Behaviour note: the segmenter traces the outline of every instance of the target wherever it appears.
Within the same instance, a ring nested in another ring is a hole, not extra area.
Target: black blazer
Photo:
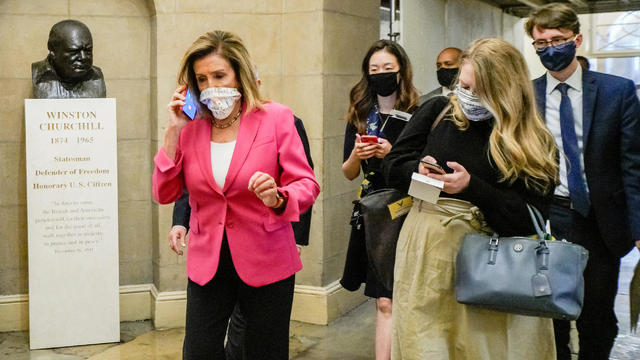
[[[182,196],[175,202],[173,212],[173,219],[172,226],[181,225],[189,229],[189,222],[191,209],[189,205],[189,194],[185,186]],[[296,243],[304,246],[308,245],[309,239],[309,233],[311,221],[312,207],[311,207],[301,214],[298,222],[292,222],[292,226]],[[314,166],[311,157],[309,142],[302,120],[294,116],[294,123],[302,142],[307,160],[312,170]]]
[[[632,248],[635,241],[640,240],[640,105],[634,83],[627,79],[597,72],[583,71],[582,81],[583,85],[583,129],[584,167],[591,202],[602,238],[608,248],[614,255],[622,257]],[[536,94],[538,108],[542,117],[545,117],[547,83],[546,74],[533,81]]]

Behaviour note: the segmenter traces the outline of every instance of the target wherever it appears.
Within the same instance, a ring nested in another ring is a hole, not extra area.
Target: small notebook
[[[427,176],[413,172],[410,186],[408,192],[408,194],[418,199],[432,203],[436,203],[442,190],[444,185],[443,181],[433,179]]]

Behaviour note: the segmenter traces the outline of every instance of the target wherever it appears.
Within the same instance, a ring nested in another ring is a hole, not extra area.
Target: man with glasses
[[[567,4],[551,3],[536,9],[525,25],[526,32],[534,39],[532,44],[548,72],[534,81],[539,111],[555,139],[560,151],[560,182],[554,192],[550,215],[552,234],[583,246],[589,251],[589,259],[584,274],[585,285],[583,310],[577,322],[579,336],[579,359],[608,359],[618,331],[614,307],[621,258],[635,246],[640,250],[640,136],[640,106],[633,82],[623,78],[582,69],[576,58],[576,50],[583,42],[578,16]],[[558,359],[571,359],[569,348],[569,321],[554,320]]]

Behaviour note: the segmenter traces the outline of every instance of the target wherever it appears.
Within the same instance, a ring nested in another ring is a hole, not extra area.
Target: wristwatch
[[[277,192],[276,196],[277,200],[275,205],[273,207],[274,209],[278,209],[283,205],[284,201],[285,201],[283,196],[279,193],[281,192]]]

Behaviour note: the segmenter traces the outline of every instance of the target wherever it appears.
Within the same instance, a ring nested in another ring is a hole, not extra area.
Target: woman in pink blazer
[[[169,120],[163,145],[154,159],[153,189],[154,199],[163,204],[172,203],[180,197],[184,185],[190,192],[191,215],[187,262],[188,276],[186,330],[183,352],[184,359],[224,359],[223,342],[228,319],[237,302],[247,319],[245,359],[287,359],[289,326],[294,284],[294,274],[302,268],[290,223],[314,202],[320,190],[306,159],[301,141],[296,131],[292,112],[283,105],[263,101],[259,94],[249,55],[240,38],[228,32],[214,31],[199,37],[186,52],[182,62],[179,78],[182,85],[176,90],[168,106]],[[187,88],[198,102],[198,116],[192,121],[182,112]],[[171,248],[181,254],[177,243],[170,243]]]

